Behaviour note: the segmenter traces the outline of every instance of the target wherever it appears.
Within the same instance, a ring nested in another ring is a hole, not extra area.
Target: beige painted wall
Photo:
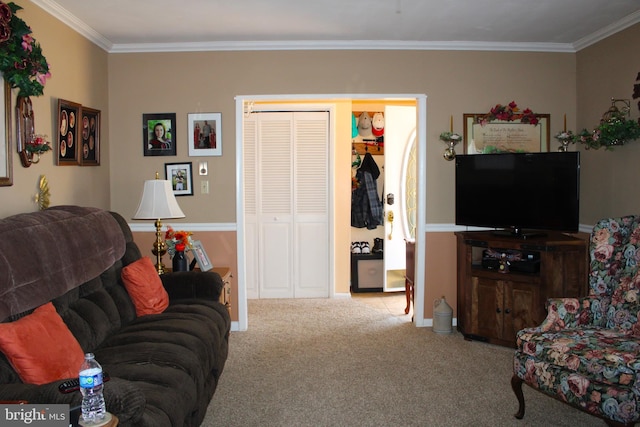
[[[14,141],[12,141],[11,153],[13,166],[13,187],[0,187],[0,218],[15,213],[38,210],[34,200],[40,176],[44,174],[50,183],[52,205],[73,204],[110,208],[110,187],[109,122],[107,113],[108,105],[107,64],[108,54],[65,25],[54,19],[40,8],[25,0],[14,1],[25,9],[17,13],[33,30],[33,36],[40,43],[53,75],[46,85],[43,96],[32,98],[35,117],[35,131],[52,137],[57,131],[57,99],[61,98],[103,111],[102,122],[101,167],[56,166],[54,153],[50,152],[43,155],[39,163],[28,168],[21,166]],[[52,146],[57,148],[57,143],[52,140]]]
[[[484,112],[497,103],[516,102],[537,112],[551,114],[551,127],[553,134],[561,129],[564,113],[570,127],[575,126],[575,55],[554,53],[406,51],[372,51],[354,52],[332,51],[276,51],[272,52],[214,52],[113,54],[109,56],[109,83],[112,153],[115,161],[112,166],[112,207],[126,216],[135,211],[140,184],[157,170],[163,173],[163,163],[194,160],[187,156],[187,113],[192,112],[222,112],[223,156],[209,159],[211,194],[180,199],[189,221],[214,222],[230,222],[235,220],[235,187],[232,179],[235,173],[235,95],[254,94],[423,93],[428,95],[427,221],[431,223],[453,223],[453,163],[442,160],[443,144],[437,139],[440,132],[448,129],[450,115],[454,116],[455,131],[462,132],[462,117],[464,113]],[[177,157],[143,157],[141,135],[142,113],[177,112]],[[200,177],[194,177],[198,189]]]
[[[352,52],[334,51],[277,51],[273,52],[218,52],[115,54],[109,56],[110,112],[113,144],[112,207],[126,217],[135,211],[142,181],[151,177],[157,169],[162,174],[164,162],[198,161],[187,156],[187,113],[192,112],[222,112],[223,157],[209,159],[211,194],[180,198],[181,206],[187,216],[186,222],[235,222],[235,95],[300,94],[371,94],[390,93],[427,94],[427,223],[453,224],[453,163],[442,160],[443,145],[437,136],[449,127],[449,118],[453,114],[455,130],[462,133],[462,114],[484,112],[497,103],[507,103],[513,100],[540,113],[551,113],[551,133],[561,130],[563,114],[567,114],[568,125],[573,127],[575,118],[575,54],[501,52],[377,51]],[[350,159],[350,122],[346,122],[347,136],[338,135],[335,157],[335,203],[336,221],[335,272],[336,292],[348,292],[349,275]],[[141,135],[142,113],[177,112],[178,156],[169,158],[143,157]],[[436,294],[455,292],[455,257],[445,257],[446,264],[427,259],[427,266],[437,265],[438,273],[429,272],[426,285],[431,291],[424,293],[427,318]],[[200,176],[194,176],[194,188],[199,189]]]
[[[640,25],[636,25],[628,29],[577,53],[577,66],[579,71],[577,80],[578,94],[577,102],[579,118],[579,128],[593,129],[598,123],[602,115],[611,105],[610,98],[622,98],[631,99],[631,117],[639,118],[638,99],[632,100],[633,86],[640,71],[640,57],[636,51],[640,42]],[[621,147],[617,148],[612,152],[602,150],[590,151],[582,150],[581,163],[581,223],[592,224],[604,217],[640,213],[640,192],[637,184],[640,180],[640,169],[637,164],[640,157],[640,140]]]

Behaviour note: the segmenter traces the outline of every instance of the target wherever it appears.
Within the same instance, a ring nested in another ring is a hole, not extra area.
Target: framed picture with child
[[[177,196],[193,195],[193,187],[192,162],[185,162],[183,163],[165,163],[165,179],[171,182],[174,195]]]

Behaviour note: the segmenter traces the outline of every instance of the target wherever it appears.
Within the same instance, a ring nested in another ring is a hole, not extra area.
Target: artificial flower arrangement
[[[584,129],[575,135],[572,131],[562,131],[554,136],[565,147],[571,143],[579,143],[584,145],[586,149],[599,149],[603,147],[607,150],[612,151],[614,147],[622,145],[631,140],[635,140],[640,138],[640,121],[627,119],[624,112],[616,112],[607,120],[602,120],[600,124],[591,131]]]
[[[612,151],[615,146],[624,145],[626,142],[640,138],[640,125],[638,121],[625,118],[623,113],[614,115],[611,119],[601,122],[600,125],[590,132],[585,128],[575,137],[575,141],[585,145],[585,149],[599,149],[603,147],[607,150]]]
[[[18,96],[26,97],[42,95],[46,80],[51,76],[48,63],[43,55],[40,44],[31,36],[32,30],[24,21],[14,14],[23,8],[12,2],[8,3],[0,2],[0,71],[10,87],[19,89]]]
[[[576,137],[575,136],[571,130],[566,130],[560,132],[554,136],[558,141],[563,142],[575,142]]]
[[[25,148],[27,152],[34,153],[43,153],[47,151],[51,150],[50,142],[46,140],[48,139],[46,135],[34,135],[30,141],[27,141]]]
[[[536,125],[539,123],[539,119],[538,115],[528,108],[521,110],[514,101],[513,101],[506,105],[498,104],[494,107],[486,114],[476,119],[481,126],[484,126],[488,123],[495,120],[510,121],[520,120],[521,123],[527,123],[532,125]]]
[[[192,232],[185,231],[183,230],[179,231],[175,231],[171,226],[167,226],[167,230],[165,234],[165,243],[167,247],[167,251],[172,259],[176,251],[188,251],[192,248],[193,244],[192,237]]]
[[[446,143],[450,143],[451,142],[456,143],[462,140],[462,138],[459,134],[451,132],[442,132],[438,138]]]

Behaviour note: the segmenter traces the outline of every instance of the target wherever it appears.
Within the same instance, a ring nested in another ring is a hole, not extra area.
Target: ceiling
[[[294,49],[436,49],[459,50],[509,50],[574,52],[640,21],[640,2],[636,0],[316,0],[85,0],[30,0],[110,52],[205,50]]]

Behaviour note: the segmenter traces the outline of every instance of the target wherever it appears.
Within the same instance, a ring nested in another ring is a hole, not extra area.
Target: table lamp
[[[160,180],[156,172],[156,180],[145,180],[142,196],[137,210],[133,218],[137,220],[150,219],[155,220],[156,234],[156,240],[153,245],[152,253],[156,256],[156,269],[159,275],[165,274],[165,268],[162,262],[162,257],[166,252],[166,245],[162,235],[162,219],[173,219],[185,217],[177,202],[172,189],[171,182],[167,180]]]

